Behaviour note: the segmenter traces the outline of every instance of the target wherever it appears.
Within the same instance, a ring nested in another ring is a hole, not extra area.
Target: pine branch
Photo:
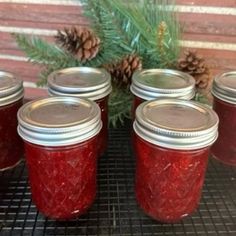
[[[113,87],[113,90],[109,98],[109,124],[114,127],[117,127],[119,123],[120,124],[123,124],[125,119],[128,118],[130,119],[131,106],[133,98],[131,94],[128,90],[124,90]]]
[[[73,57],[72,55],[68,54],[54,44],[51,44],[45,41],[38,37],[33,36],[29,37],[25,35],[15,34],[13,35],[17,42],[20,48],[25,52],[28,57],[30,62],[39,64],[45,67],[39,76],[39,80],[37,83],[38,86],[42,86],[46,85],[47,81],[47,77],[51,72],[56,70],[65,68],[70,67],[82,66],[99,67],[106,61],[112,61],[109,55],[105,52],[99,52],[96,58],[90,61],[81,62]]]
[[[133,52],[137,53],[144,60],[144,68],[163,67],[170,67],[177,59],[179,52],[179,48],[178,43],[180,28],[175,15],[173,12],[173,1],[167,0],[158,1],[150,0],[151,1],[146,0],[144,4],[140,4],[140,1],[130,2],[126,3],[122,0],[105,0],[101,1],[93,0],[82,0],[85,6],[86,15],[94,22],[99,18],[94,29],[100,36],[102,40],[104,48],[106,49],[106,55],[116,55],[117,59]],[[167,30],[165,33],[161,47],[162,52],[164,51],[166,56],[164,57],[160,55],[160,44],[157,43],[158,35],[158,27],[161,22],[165,22],[167,26]]]
[[[171,4],[174,5],[172,0],[146,0],[142,5],[139,0],[126,2],[122,0],[105,0],[101,1],[95,0],[82,0],[84,7],[86,16],[91,20],[94,31],[101,38],[102,44],[101,52],[99,55],[103,64],[115,61],[118,61],[126,55],[135,53],[141,57],[143,62],[143,68],[161,68],[166,67],[171,68],[173,64],[177,61],[179,50],[178,40],[180,32],[180,28],[173,10]],[[109,118],[110,124],[116,127],[118,123],[122,123],[126,117],[130,117],[132,97],[129,91],[118,90],[116,87],[110,96],[109,107]],[[158,30],[163,21],[166,26],[165,30],[161,36]]]
[[[68,55],[54,44],[47,43],[47,42],[38,37],[32,36],[33,37],[28,37],[25,35],[15,34],[13,35],[17,42],[19,46],[26,54],[31,62],[35,62],[41,64],[55,64],[59,62],[63,63],[62,62],[66,63],[74,59],[69,55]]]
[[[113,1],[107,0],[100,1],[92,0],[81,0],[85,5],[85,10],[86,14],[93,23],[94,21],[93,30],[100,36],[102,43],[107,55],[109,54],[113,60],[117,60],[121,59],[125,55],[131,53],[134,49],[127,45],[128,40],[126,35],[122,27],[122,23],[123,19],[121,17],[117,17],[118,13],[112,4],[113,4]],[[99,15],[99,21],[95,22],[97,18]]]
[[[53,71],[67,67],[82,66],[98,67],[116,61],[118,61],[126,56],[134,53],[143,59],[143,68],[150,68],[171,67],[178,58],[179,47],[178,42],[180,29],[178,22],[170,4],[174,4],[172,0],[130,0],[128,3],[123,0],[80,0],[84,5],[85,14],[90,20],[94,31],[101,40],[101,47],[99,53],[92,61],[81,62],[55,45],[47,42],[37,37],[29,37],[18,34],[14,36],[19,46],[27,55],[30,61],[44,66],[44,70],[40,73],[40,79],[37,85],[41,86],[46,84],[48,75]],[[115,126],[119,123],[123,123],[125,118],[130,118],[130,114],[132,99],[131,91],[114,88],[109,100],[109,120],[111,125]],[[160,34],[160,23],[166,25]]]

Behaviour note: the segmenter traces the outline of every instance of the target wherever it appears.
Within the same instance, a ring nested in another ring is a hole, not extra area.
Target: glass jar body
[[[49,147],[41,146],[25,142],[26,160],[29,172],[29,178],[32,195],[32,198],[38,209],[45,215],[53,219],[64,220],[70,219],[84,214],[92,204],[96,196],[96,184],[97,162],[97,136],[96,136],[86,141],[75,145],[60,147]]]
[[[106,151],[108,144],[108,108],[108,100],[109,96],[107,96],[103,98],[95,101],[97,103],[101,110],[101,117],[103,125],[101,130],[99,134],[98,143],[98,155],[101,156]]]
[[[213,109],[215,110],[219,117],[219,134],[218,138],[214,144],[211,149],[211,152],[215,158],[224,163],[230,165],[236,166],[236,105],[225,102],[215,97],[214,98]]]
[[[17,115],[18,109],[22,106],[23,102],[23,98],[11,104],[0,106],[0,171],[12,168],[18,164],[23,157],[23,142],[19,136],[17,132]]]
[[[178,221],[194,212],[198,205],[201,195],[202,188],[204,181],[208,161],[209,147],[196,150],[174,150],[163,148],[145,141],[136,134],[134,134],[134,144],[136,156],[136,176],[135,191],[137,201],[146,214],[147,214],[158,221],[166,223],[173,223]]]

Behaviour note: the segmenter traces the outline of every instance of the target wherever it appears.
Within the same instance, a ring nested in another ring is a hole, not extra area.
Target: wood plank
[[[24,81],[35,82],[38,80],[38,76],[42,68],[41,69],[39,65],[35,65],[33,64],[28,62],[24,62],[11,60],[6,60],[0,59],[0,70],[7,71],[8,71],[14,74],[22,80]]]
[[[188,5],[193,6],[191,5],[201,6],[205,6],[222,7],[236,7],[236,0],[227,0],[223,1],[215,0],[176,0],[176,4],[184,5]]]
[[[48,97],[47,90],[45,89],[35,88],[31,88],[25,87],[24,94],[24,98],[27,100],[32,100],[40,98]]]
[[[231,7],[235,6],[235,0],[217,1],[219,0],[176,0],[177,5],[178,4],[191,5],[195,5],[214,6],[224,6]],[[2,2],[8,3],[8,2],[24,4],[28,3],[33,4],[40,4],[42,3],[46,5],[60,5],[75,6],[79,5],[79,2],[75,0],[52,0],[54,1],[46,0],[6,0],[2,0]]]
[[[80,17],[76,18],[76,23],[75,23],[68,21],[62,22],[58,22],[52,23],[54,22],[49,23],[45,22],[37,22],[32,19],[31,21],[14,20],[0,19],[0,26],[11,27],[27,28],[44,29],[53,30],[62,29],[66,27],[77,26],[88,26],[88,21],[81,17],[79,18]],[[79,21],[79,25],[78,23]]]
[[[203,34],[197,33],[184,33],[182,36],[182,40],[189,40],[196,41],[209,42],[224,43],[228,43],[235,44],[236,39],[235,36],[216,35],[207,34],[201,33]]]
[[[226,36],[235,36],[236,38],[236,17],[234,16],[219,15],[209,14],[201,14],[183,13],[179,13],[178,18],[179,16],[180,25],[181,23],[184,32],[187,33],[191,33],[208,34]],[[235,38],[235,42],[236,44],[236,40]]]
[[[16,21],[18,20],[23,21],[32,21],[36,22],[53,23],[62,23],[69,22],[72,24],[77,24],[79,21],[81,15],[82,17],[82,8],[78,6],[78,7],[58,5],[45,5],[41,4],[37,5],[25,4],[16,4],[0,3],[0,18],[2,19]]]

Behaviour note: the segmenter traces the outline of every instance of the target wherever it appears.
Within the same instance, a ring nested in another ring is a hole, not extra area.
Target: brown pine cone
[[[210,81],[210,71],[208,67],[205,62],[205,59],[204,59],[200,56],[196,54],[198,53],[194,50],[188,50],[184,52],[184,57],[179,60],[177,64],[177,69],[178,69],[193,76],[195,78],[196,82],[196,87],[198,88],[203,89],[207,88]]]
[[[140,58],[137,55],[133,54],[132,54],[127,56],[122,60],[120,62],[104,66],[110,73],[112,78],[112,82],[118,87],[123,87],[127,88],[130,86],[133,73],[137,70],[143,69],[142,68],[142,62]]]
[[[196,86],[200,89],[204,89],[208,87],[209,79],[209,75],[205,74],[199,76],[198,75],[194,75],[196,76],[194,77],[196,82]]]
[[[73,27],[69,28],[65,28],[63,32],[59,30],[56,36],[55,37],[57,43],[63,48],[70,53],[76,56],[79,60],[84,61],[93,59],[97,54],[99,50],[100,46],[100,40],[91,30],[87,28],[77,27]]]

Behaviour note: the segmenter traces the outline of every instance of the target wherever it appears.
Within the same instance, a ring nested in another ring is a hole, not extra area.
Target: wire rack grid
[[[135,200],[134,189],[134,178],[135,162],[131,147],[130,136],[131,131],[130,126],[122,128],[110,130],[110,138],[108,151],[100,160],[99,164],[98,183],[98,190],[97,199],[87,214],[77,219],[65,222],[59,222],[46,218],[38,212],[31,198],[27,177],[27,169],[24,163],[23,163],[13,170],[0,173],[0,236],[34,235],[36,236],[53,235],[94,235],[107,236],[111,235],[120,236],[145,236],[149,235],[184,236],[223,236],[227,235],[236,236],[236,169],[229,167],[223,165],[214,160],[210,160],[207,173],[201,201],[198,210],[191,216],[176,224],[162,224],[157,222],[146,216],[138,206]]]

